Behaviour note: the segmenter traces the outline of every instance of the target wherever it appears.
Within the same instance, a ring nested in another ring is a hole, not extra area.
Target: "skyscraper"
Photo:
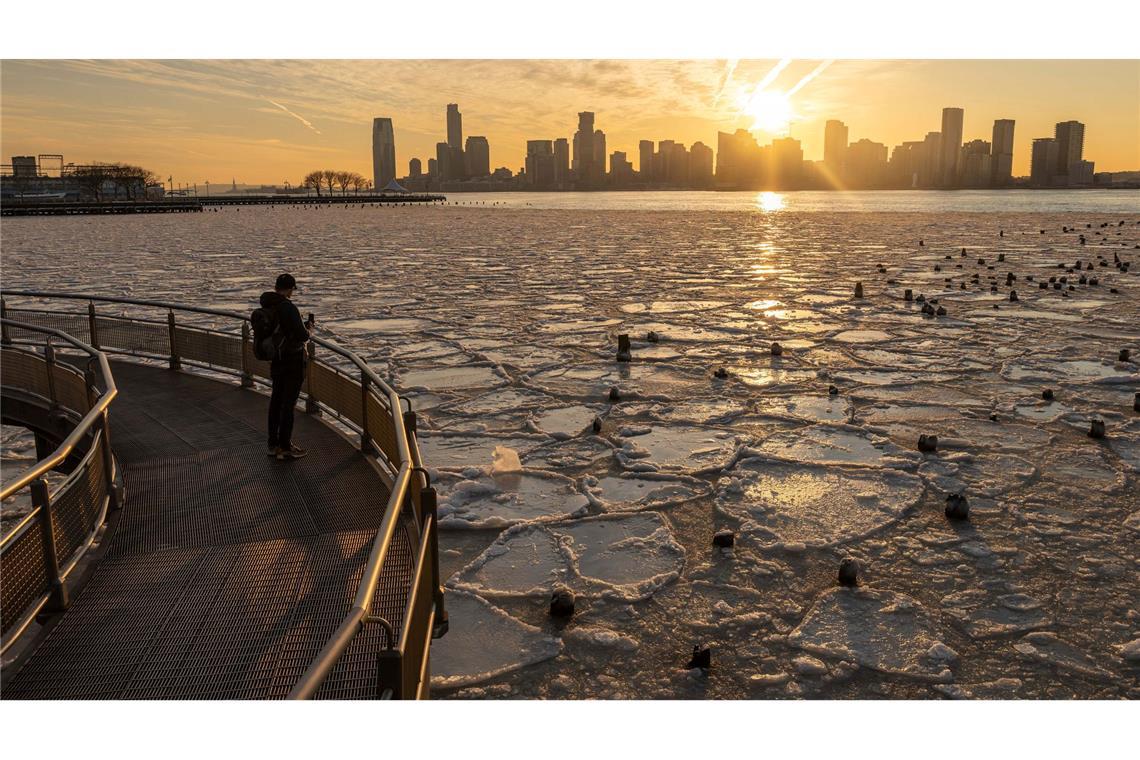
[[[960,184],[964,187],[980,188],[989,186],[992,175],[992,167],[991,144],[981,139],[976,139],[967,143],[962,147],[960,159]]]
[[[991,184],[996,187],[1006,186],[1012,181],[1013,142],[1015,121],[1011,119],[999,119],[994,122],[992,137],[991,170]]]
[[[1057,172],[1058,154],[1058,144],[1055,138],[1039,138],[1034,140],[1032,145],[1030,181],[1032,185],[1042,187],[1049,186]]]
[[[409,177],[417,178],[422,175],[422,161],[418,158],[412,158],[409,163]]]
[[[640,177],[643,182],[650,182],[654,181],[653,170],[654,144],[649,140],[641,140],[639,143],[639,169]]]
[[[466,141],[465,159],[468,177],[485,177],[490,175],[489,144],[487,138],[483,136],[469,136]]]
[[[604,132],[599,129],[594,131],[593,144],[593,150],[594,170],[593,177],[595,181],[600,181],[606,176],[606,162],[607,158],[606,147],[606,140]]]
[[[438,170],[438,178],[440,181],[452,179],[453,175],[452,158],[452,148],[445,142],[439,142],[436,146],[436,166]]]
[[[374,190],[380,190],[396,178],[396,165],[394,141],[394,132],[391,118],[378,117],[373,120],[372,140],[373,156]]]
[[[689,153],[689,184],[694,187],[706,187],[711,186],[713,179],[713,169],[714,157],[713,150],[701,142],[693,143],[693,145]]]
[[[570,163],[570,154],[569,141],[565,138],[558,138],[553,142],[554,162],[554,180],[557,185],[563,186],[569,181]]]
[[[941,161],[940,165],[941,183],[942,187],[952,187],[956,185],[958,180],[959,161],[962,144],[964,111],[960,108],[949,107],[942,110],[941,148]]]
[[[828,120],[825,125],[824,158],[824,165],[835,178],[842,175],[845,165],[846,154],[848,143],[848,128],[843,122],[836,120]]]
[[[847,153],[847,173],[855,187],[872,188],[881,186],[885,182],[886,175],[888,151],[887,146],[864,138],[848,146]]]
[[[928,132],[924,139],[923,158],[918,180],[918,187],[934,187],[939,184],[941,176],[940,168],[941,164],[942,136],[940,132]]]
[[[463,145],[462,130],[462,117],[457,104],[448,104],[446,113],[447,133],[447,143],[451,148],[462,149]]]
[[[579,126],[573,140],[573,155],[572,168],[578,182],[588,181],[593,176],[594,152],[594,112],[579,112]]]
[[[1068,176],[1075,165],[1082,161],[1084,131],[1085,125],[1077,121],[1068,121],[1055,124],[1055,139],[1057,143],[1057,161],[1056,174]]]
[[[548,188],[554,183],[555,167],[555,158],[552,141],[548,140],[528,140],[527,145],[527,152],[525,162],[526,182],[536,188]]]

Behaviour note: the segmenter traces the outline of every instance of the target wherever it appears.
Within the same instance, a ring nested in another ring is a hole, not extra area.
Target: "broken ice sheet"
[[[1014,591],[1008,584],[1004,588],[976,588],[950,594],[941,599],[944,614],[954,621],[974,639],[989,639],[1044,628],[1053,625],[1053,620],[1044,608],[1044,603],[1034,597]]]
[[[478,683],[555,657],[563,650],[561,641],[545,634],[538,628],[525,624],[474,594],[453,590],[448,592],[446,602],[449,615],[449,629],[447,635],[431,644],[432,688],[451,689]]]
[[[625,468],[637,471],[676,470],[694,473],[721,469],[730,462],[736,447],[736,438],[730,430],[682,425],[657,425],[650,427],[633,427],[622,429],[621,446],[616,455]]]
[[[471,479],[445,474],[433,481],[439,492],[439,510],[442,528],[503,528],[521,522],[544,518],[567,517],[583,514],[588,504],[587,497],[578,492],[572,479],[557,474],[538,471],[522,471],[490,474],[483,472]]]
[[[945,682],[953,678],[946,665],[950,660],[944,644],[940,646],[943,634],[936,617],[909,596],[891,591],[866,588],[835,588],[821,594],[800,624],[786,639],[790,645],[831,659],[852,661],[880,672]]]
[[[775,462],[760,457],[742,460],[717,486],[717,507],[723,512],[744,522],[742,529],[748,537],[765,547],[794,544],[818,547],[830,546],[868,535],[902,518],[906,510],[917,502],[922,493],[922,480],[912,475],[890,469],[876,472],[866,470]]]
[[[563,584],[580,594],[634,601],[648,597],[660,587],[676,579],[684,566],[685,551],[674,539],[670,528],[660,513],[643,512],[634,514],[608,515],[565,522],[518,525],[502,533],[491,546],[448,581],[449,585],[488,596],[525,597],[546,596],[556,585]]]
[[[617,476],[607,476],[599,478],[587,476],[584,483],[587,495],[594,504],[609,512],[628,511],[661,507],[682,502],[704,494],[709,490],[708,485],[702,480],[680,476],[666,476],[653,473],[640,474],[624,473]]]
[[[857,427],[844,425],[817,425],[767,437],[756,449],[764,455],[786,460],[808,463],[872,466],[896,465],[908,460],[917,460],[912,452],[906,452],[886,439],[879,439]]]

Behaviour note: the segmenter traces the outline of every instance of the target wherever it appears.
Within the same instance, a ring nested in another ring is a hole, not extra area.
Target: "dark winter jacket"
[[[280,331],[284,333],[284,340],[282,346],[282,355],[287,356],[303,353],[306,341],[311,337],[303,322],[300,313],[295,304],[290,300],[273,291],[267,291],[260,296],[260,303],[262,307],[276,311]]]

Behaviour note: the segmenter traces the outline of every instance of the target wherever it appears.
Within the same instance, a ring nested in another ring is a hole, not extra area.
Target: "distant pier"
[[[171,200],[86,202],[78,201],[38,201],[5,200],[0,207],[2,216],[51,216],[162,213],[200,213],[208,206],[296,205],[383,204],[391,205],[413,203],[433,203],[446,201],[446,195],[414,193],[393,194],[328,196],[268,195],[218,196]]]

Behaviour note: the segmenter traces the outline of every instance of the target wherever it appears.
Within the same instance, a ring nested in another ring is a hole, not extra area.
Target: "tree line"
[[[132,200],[137,199],[137,193],[141,192],[144,198],[147,186],[161,183],[160,176],[142,167],[119,163],[96,163],[91,165],[75,167],[69,174],[77,183],[83,193],[92,196],[101,201],[107,184],[110,183],[114,189],[114,197],[119,197],[119,191],[123,190],[128,198]]]
[[[321,196],[322,188],[326,189],[329,195],[334,195],[334,188],[339,188],[342,195],[346,195],[350,186],[357,194],[362,189],[366,191],[372,189],[373,183],[358,173],[354,172],[330,170],[315,170],[307,174],[302,181],[302,187],[314,189],[319,197]]]

